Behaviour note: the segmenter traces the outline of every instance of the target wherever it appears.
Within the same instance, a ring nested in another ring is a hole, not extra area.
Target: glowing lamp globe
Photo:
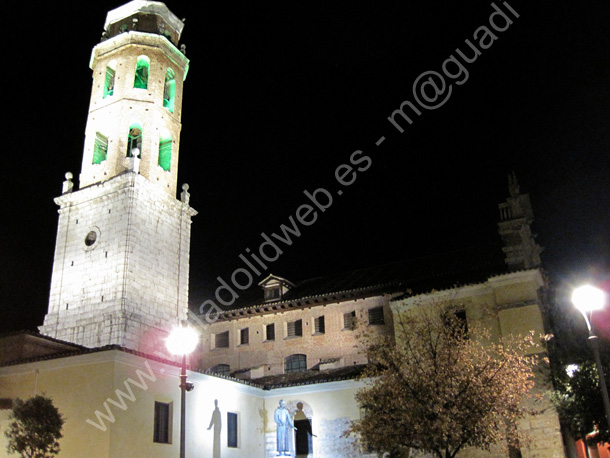
[[[603,309],[606,301],[605,292],[590,285],[585,285],[574,289],[572,296],[572,301],[576,308],[583,312],[589,312],[595,310],[599,310]]]
[[[197,333],[193,328],[187,327],[175,327],[166,340],[166,347],[171,354],[178,355],[186,355],[192,353],[195,349],[199,341],[199,337]]]

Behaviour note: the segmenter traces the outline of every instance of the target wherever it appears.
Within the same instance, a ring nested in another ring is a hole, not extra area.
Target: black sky
[[[269,271],[295,281],[332,272],[434,253],[496,239],[497,204],[506,197],[506,175],[515,170],[524,191],[530,192],[545,266],[558,283],[597,272],[607,275],[610,256],[610,3],[605,1],[571,2],[509,1],[520,16],[473,64],[467,64],[468,80],[462,85],[453,84],[451,96],[443,107],[425,111],[400,135],[386,119],[406,99],[413,101],[411,86],[424,71],[441,71],[441,64],[488,22],[493,9],[489,2],[312,2],[257,3],[218,5],[178,1],[166,5],[186,22],[183,39],[191,66],[185,85],[179,172],[179,183],[189,182],[192,206],[199,210],[192,227],[190,304],[196,305],[217,286],[216,276],[229,276],[241,263],[238,256],[248,248],[254,250],[261,244],[261,233],[275,233],[306,199],[302,191],[323,187],[336,192],[335,169],[359,149],[372,158],[372,164],[334,203],[273,263]],[[4,206],[1,233],[0,331],[34,327],[41,324],[47,307],[57,219],[55,203],[66,170],[79,174],[91,85],[90,52],[100,39],[106,13],[124,2],[100,1],[59,6],[50,2],[8,2],[4,12],[4,100],[2,189]],[[378,148],[374,143],[383,135],[387,139]]]

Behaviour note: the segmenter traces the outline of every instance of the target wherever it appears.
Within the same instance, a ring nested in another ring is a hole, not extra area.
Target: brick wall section
[[[82,167],[79,181],[81,188],[97,182],[104,181],[129,169],[130,163],[126,157],[129,128],[135,121],[143,127],[143,141],[141,154],[140,173],[151,181],[157,183],[171,196],[176,196],[178,159],[181,122],[183,83],[189,60],[162,36],[138,32],[127,32],[101,43],[94,48],[92,55],[93,82],[89,112],[85,134],[85,142]],[[171,167],[169,172],[164,171],[158,164],[159,141],[162,129],[167,129],[173,138]],[[139,55],[146,55],[150,60],[150,70],[147,90],[133,87],[137,60]],[[173,113],[163,106],[165,75],[169,67],[175,72],[175,105]],[[93,149],[97,131],[101,133],[109,140],[107,160],[99,164],[92,164]],[[104,98],[103,94],[107,65],[112,61],[116,61],[114,95]]]
[[[343,315],[356,310],[358,320],[368,329],[376,333],[391,333],[393,328],[391,314],[388,303],[389,296],[376,296],[363,299],[338,302],[268,314],[254,314],[244,318],[236,318],[211,324],[204,334],[200,364],[205,369],[209,369],[218,364],[229,364],[232,372],[251,368],[264,367],[263,371],[257,371],[256,376],[276,375],[284,373],[284,358],[293,354],[307,354],[307,365],[309,369],[323,361],[330,359],[340,359],[333,365],[338,366],[366,363],[366,358],[356,346],[357,331],[343,330]],[[368,314],[367,310],[380,306],[384,308],[385,325],[366,326]],[[288,338],[286,334],[287,323],[300,319],[303,325],[303,336]],[[229,330],[229,348],[214,348],[214,336]],[[324,315],[325,323],[325,333],[320,335],[314,334],[314,318]],[[275,341],[265,341],[265,327],[271,323],[275,324]],[[249,328],[249,345],[239,345],[240,331],[244,328]]]

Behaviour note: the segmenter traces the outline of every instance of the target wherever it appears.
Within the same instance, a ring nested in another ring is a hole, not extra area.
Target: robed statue
[[[274,420],[277,425],[277,431],[276,435],[278,456],[282,455],[286,456],[290,455],[290,440],[292,428],[296,430],[293,424],[290,412],[285,407],[285,402],[280,399],[279,405],[276,409],[274,415]]]

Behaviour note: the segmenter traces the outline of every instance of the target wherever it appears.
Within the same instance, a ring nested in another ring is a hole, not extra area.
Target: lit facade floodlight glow
[[[574,289],[572,296],[572,301],[576,308],[583,312],[589,312],[595,310],[599,310],[603,309],[606,301],[606,299],[604,291],[590,285],[585,285]]]
[[[185,458],[186,430],[186,392],[190,391],[194,388],[194,384],[187,381],[187,356],[195,350],[199,340],[199,335],[194,329],[189,327],[186,321],[181,324],[183,325],[173,329],[166,340],[166,346],[169,352],[175,355],[181,356],[180,375],[181,405],[180,416],[180,458]]]
[[[608,392],[599,350],[598,336],[595,334],[593,318],[593,311],[603,309],[606,303],[606,293],[602,290],[590,285],[585,285],[574,289],[571,299],[574,305],[581,313],[586,323],[589,334],[589,341],[595,358],[600,384],[606,419],[610,426],[610,396]]]
[[[565,369],[566,373],[568,376],[568,377],[572,378],[574,375],[579,369],[579,365],[575,364],[569,364]]]
[[[195,349],[199,341],[199,337],[197,333],[193,328],[187,327],[175,327],[166,340],[166,346],[169,352],[174,355],[186,355],[192,353]]]

